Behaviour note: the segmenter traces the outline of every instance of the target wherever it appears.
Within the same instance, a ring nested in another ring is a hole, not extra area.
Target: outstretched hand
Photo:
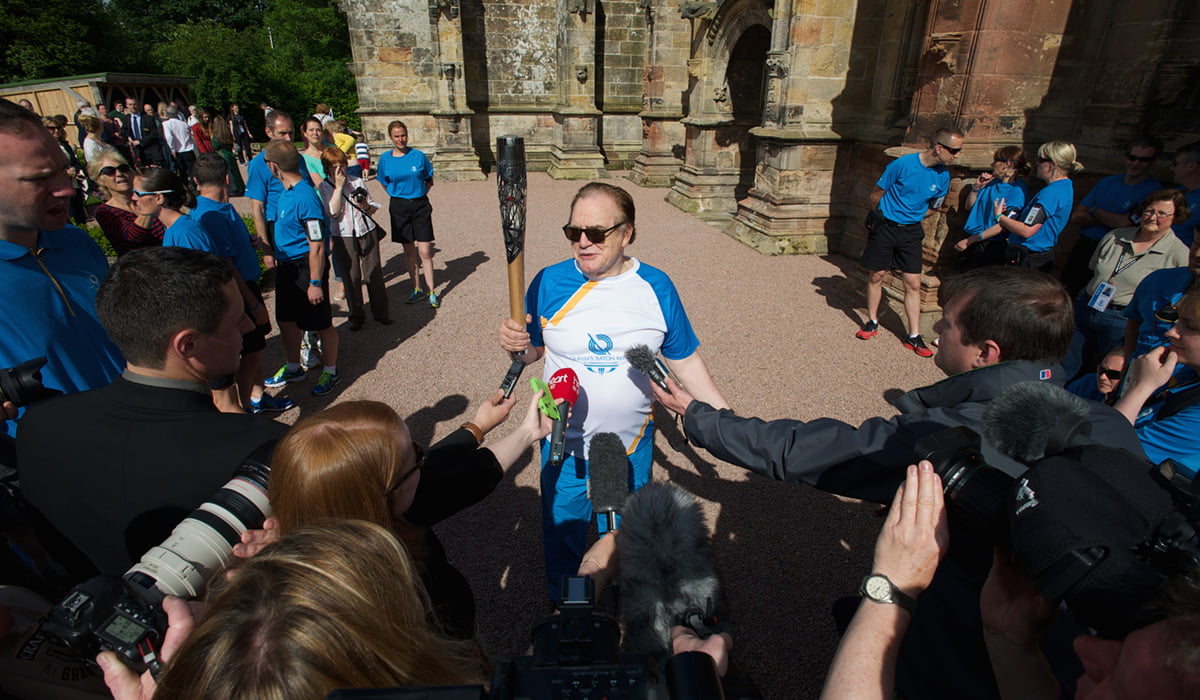
[[[502,390],[497,390],[489,399],[478,408],[472,422],[478,427],[484,435],[508,419],[516,402],[516,397],[505,398]]]

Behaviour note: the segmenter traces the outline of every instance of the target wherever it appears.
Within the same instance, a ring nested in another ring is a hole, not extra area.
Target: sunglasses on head
[[[624,225],[624,221],[606,229],[591,229],[578,227],[567,225],[563,227],[563,231],[568,240],[573,243],[580,241],[581,237],[585,236],[592,243],[597,245],[603,243],[611,232]]]
[[[952,155],[956,155],[961,152],[962,148],[953,148],[939,142],[937,145],[940,146]]]
[[[1136,156],[1132,154],[1127,154],[1126,159],[1130,161],[1134,161],[1142,163],[1152,163],[1155,159],[1155,157]]]
[[[104,166],[98,171],[98,175],[110,177],[119,172],[125,174],[129,174],[132,172],[132,168],[126,164],[121,164],[116,166]]]

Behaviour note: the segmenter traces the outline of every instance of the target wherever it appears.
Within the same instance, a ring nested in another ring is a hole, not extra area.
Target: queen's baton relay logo
[[[570,359],[583,364],[590,373],[605,374],[611,372],[621,364],[623,357],[614,357],[611,353],[614,343],[608,335],[597,333],[588,335],[588,344],[589,355],[575,356]]]

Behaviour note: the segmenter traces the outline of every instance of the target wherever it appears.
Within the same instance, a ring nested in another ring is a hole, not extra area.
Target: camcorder
[[[158,655],[168,624],[161,603],[167,594],[190,600],[200,595],[210,577],[231,561],[233,545],[239,544],[242,532],[261,528],[271,513],[267,495],[270,459],[277,441],[271,440],[254,451],[220,490],[183,520],[161,544],[151,549],[122,576],[99,575],[73,588],[66,598],[51,610],[41,630],[91,665],[99,651],[112,650],[134,670],[148,669],[156,675],[161,665]]]
[[[1165,580],[1194,571],[1200,563],[1200,542],[1194,525],[1200,515],[1200,492],[1193,481],[1179,473],[1170,459],[1158,467],[1121,449],[1094,444],[1087,436],[1091,424],[1060,425],[1041,458],[1026,462],[1027,470],[1016,478],[986,462],[981,451],[981,436],[970,428],[956,427],[927,436],[916,443],[916,458],[929,460],[942,479],[950,522],[1012,552],[1019,567],[1033,580],[1038,591],[1053,603],[1063,602],[1076,619],[1106,637],[1117,638],[1163,617],[1156,600]]]
[[[327,700],[548,700],[552,698],[607,699],[669,699],[704,700],[726,698],[713,659],[702,652],[690,652],[671,657],[660,671],[648,654],[620,652],[620,628],[614,618],[595,611],[595,591],[592,579],[585,576],[564,577],[560,590],[564,593],[558,614],[541,619],[532,632],[532,654],[513,658],[497,666],[489,692],[480,686],[350,689],[334,691],[327,695]]]

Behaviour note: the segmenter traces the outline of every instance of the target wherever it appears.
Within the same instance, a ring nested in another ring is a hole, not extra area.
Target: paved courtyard
[[[884,315],[885,332],[867,342],[853,338],[864,302],[857,282],[846,280],[854,264],[838,256],[765,257],[663,202],[665,190],[640,188],[623,179],[612,180],[632,193],[638,208],[638,236],[629,253],[667,272],[678,287],[715,381],[738,413],[770,419],[831,417],[856,424],[869,417],[894,414],[885,397],[941,379],[931,360],[918,357],[900,345],[897,316]],[[685,445],[680,430],[660,407],[653,478],[677,483],[701,498],[714,536],[714,549],[730,608],[727,620],[735,638],[734,656],[769,698],[816,698],[837,641],[829,609],[834,598],[852,594],[869,567],[875,535],[882,524],[873,505],[846,502],[810,488],[763,479]],[[344,399],[385,400],[406,418],[417,442],[431,443],[459,426],[496,387],[510,363],[496,341],[496,326],[508,310],[506,275],[495,180],[471,183],[438,183],[431,191],[437,240],[435,266],[441,310],[403,303],[411,288],[400,246],[385,240],[383,248],[394,326],[371,323],[358,333],[348,331],[344,301],[334,312],[341,331],[340,387],[327,398],[309,396],[309,382],[286,389],[301,407],[283,415],[286,422]],[[542,573],[537,461],[520,459],[492,497],[438,528],[452,560],[470,578],[476,597],[482,642],[495,660],[524,652],[532,626],[548,609]],[[526,278],[571,254],[561,230],[578,183],[529,174]],[[515,414],[523,414],[529,394],[527,377],[541,371],[540,364],[525,371]],[[265,364],[269,373],[283,360],[276,339],[269,341]],[[368,185],[385,209],[375,218],[387,227],[386,200],[377,182]],[[247,199],[238,199],[238,208],[248,212]]]

